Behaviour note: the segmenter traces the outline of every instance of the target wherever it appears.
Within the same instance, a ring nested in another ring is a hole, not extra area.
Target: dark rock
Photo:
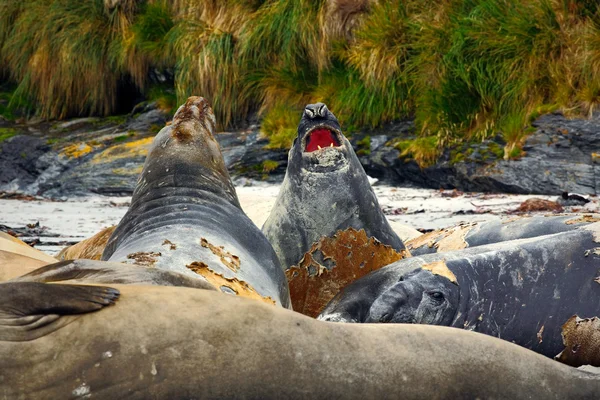
[[[445,152],[435,166],[421,169],[414,161],[402,159],[398,150],[384,146],[372,150],[370,156],[361,160],[368,174],[381,179],[389,179],[401,184],[410,183],[437,189],[457,189],[465,191],[500,192],[526,194],[554,194],[558,195],[564,191],[575,191],[584,194],[600,194],[600,114],[590,119],[568,119],[560,114],[551,114],[540,117],[533,125],[538,129],[526,141],[523,147],[525,155],[517,160],[502,160],[492,153],[488,146],[504,147],[499,137],[471,148],[473,152],[463,161],[452,163],[449,150]],[[489,152],[490,156],[483,156],[484,152]]]
[[[23,191],[41,175],[43,171],[43,167],[37,162],[41,157],[47,153],[50,149],[45,140],[37,137],[25,135],[17,135],[6,140],[0,143],[0,191],[7,191],[12,192]]]

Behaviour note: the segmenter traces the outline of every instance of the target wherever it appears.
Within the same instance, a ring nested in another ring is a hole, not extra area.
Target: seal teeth
[[[321,147],[321,146],[319,145],[317,146],[320,151]]]

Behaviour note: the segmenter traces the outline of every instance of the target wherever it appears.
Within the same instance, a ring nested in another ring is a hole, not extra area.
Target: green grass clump
[[[267,174],[273,171],[279,166],[279,162],[272,160],[264,160],[262,164],[262,171]]]
[[[440,150],[437,143],[437,138],[432,136],[428,137],[421,137],[413,139],[399,141],[394,144],[395,148],[401,152],[399,156],[408,160],[413,159],[421,168],[425,168],[434,165],[440,154]]]
[[[301,113],[297,110],[283,106],[277,106],[265,115],[261,128],[261,133],[269,138],[269,144],[267,147],[272,149],[281,148],[290,148],[292,145],[294,140],[297,136],[297,128]]]
[[[12,128],[0,128],[0,142],[2,142],[14,136],[18,133],[16,129]]]
[[[243,125],[251,113],[259,112],[272,147],[290,147],[297,126],[297,112],[308,103],[324,101],[337,116],[346,131],[378,126],[401,118],[414,117],[420,142],[411,143],[408,153],[425,166],[443,149],[462,143],[484,141],[500,133],[507,142],[502,157],[512,158],[525,142],[531,121],[543,113],[560,110],[569,115],[592,116],[600,107],[600,8],[596,0],[449,0],[438,2],[423,0],[345,0],[341,1],[309,0],[150,0],[146,1],[124,0],[110,10],[103,0],[32,0],[26,3],[0,0],[0,81],[10,79],[18,84],[8,106],[34,104],[39,115],[49,118],[112,114],[118,107],[123,89],[137,90],[164,110],[172,110],[190,95],[202,95],[212,103],[220,128]],[[174,78],[174,82],[156,82],[150,73],[156,70]]]

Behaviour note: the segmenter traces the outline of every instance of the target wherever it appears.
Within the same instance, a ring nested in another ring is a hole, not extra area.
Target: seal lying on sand
[[[0,282],[5,281],[29,272],[47,264],[57,262],[55,258],[35,249],[18,239],[4,232],[0,232]]]
[[[321,103],[307,105],[298,127],[298,135],[289,153],[287,171],[276,202],[262,229],[274,248],[282,264],[286,269],[298,263],[313,244],[323,237],[329,237],[348,228],[365,231],[368,238],[372,237],[398,251],[405,249],[403,243],[393,231],[380,208],[376,197],[368,181],[367,176],[351,145],[342,133],[339,123],[334,115]]]
[[[47,265],[11,280],[8,282],[29,282],[50,283],[57,282],[73,284],[122,284],[145,285],[178,286],[210,290],[217,290],[212,284],[205,280],[171,271],[112,262],[81,259],[63,261]]]
[[[85,397],[143,399],[218,398],[354,399],[377,398],[421,399],[426,398],[595,399],[600,391],[600,376],[566,366],[504,341],[484,335],[443,327],[411,325],[365,325],[324,323],[284,309],[209,291],[155,286],[116,285],[112,288],[32,283],[0,284],[0,372],[0,392],[7,398],[45,398],[54,399]],[[6,338],[11,332],[19,332],[20,338]],[[84,313],[102,307],[100,311]]]
[[[285,275],[271,246],[259,229],[251,222],[241,209],[218,145],[214,137],[215,117],[207,101],[200,97],[192,97],[176,112],[172,124],[162,129],[154,139],[133,195],[130,208],[111,236],[102,256],[102,260],[127,263],[174,272],[207,281],[225,293],[251,297],[289,307],[289,293]]]
[[[600,312],[600,287],[598,277],[600,270],[600,223],[595,223],[572,231],[500,243],[440,254],[431,254],[400,261],[372,273],[350,285],[329,304],[318,318],[333,321],[422,323],[444,325],[468,329],[508,340],[550,357],[556,356],[562,349],[561,326],[575,314],[583,318],[598,316]]]
[[[501,221],[495,221],[468,223],[445,229],[437,230],[426,234],[406,242],[407,247],[413,256],[441,252],[451,251],[460,249],[512,240],[528,238],[562,232],[576,229],[581,226],[600,221],[600,215],[586,214],[587,215],[529,216],[519,217]]]

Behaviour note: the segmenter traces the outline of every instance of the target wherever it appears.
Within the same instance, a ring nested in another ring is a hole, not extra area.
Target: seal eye
[[[401,276],[398,281],[399,282],[400,282],[404,281],[404,277],[402,276]]]
[[[434,301],[439,302],[443,301],[444,300],[444,296],[443,293],[439,292],[435,291],[437,292],[432,292],[428,293],[429,295]]]

